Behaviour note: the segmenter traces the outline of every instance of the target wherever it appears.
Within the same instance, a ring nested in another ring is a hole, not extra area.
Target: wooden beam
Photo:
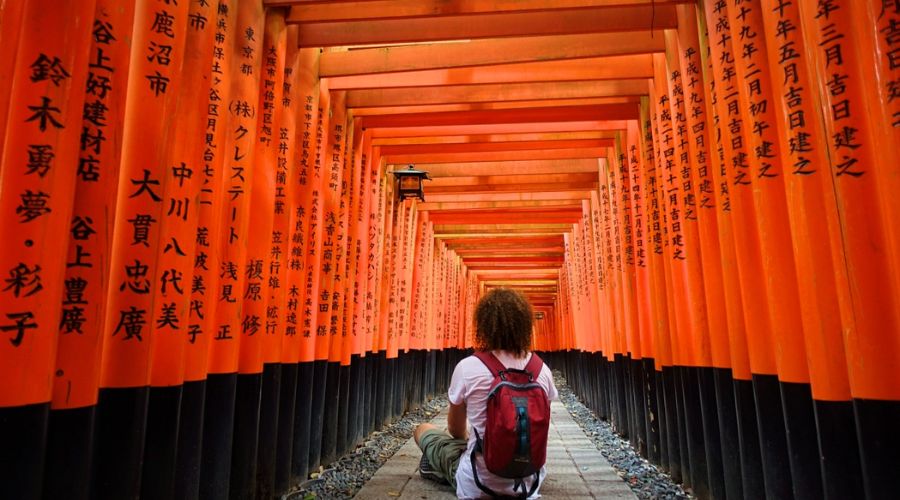
[[[677,27],[677,17],[674,4],[657,6],[649,5],[611,6],[504,13],[490,13],[432,17],[389,19],[366,19],[328,22],[301,23],[298,42],[300,47],[324,47],[358,45],[415,43],[439,40],[468,40],[510,37],[533,37],[555,35],[620,32],[656,29],[673,29]],[[292,14],[287,19],[287,23],[298,23],[303,20]]]
[[[367,116],[361,118],[363,129],[389,127],[413,127],[447,125],[504,124],[517,123],[594,121],[599,120],[633,120],[639,118],[639,106],[633,103],[590,106],[568,106],[479,111],[431,113],[414,113],[383,116]]]
[[[512,170],[521,174],[583,173],[598,172],[598,165],[597,160],[589,159],[579,160],[530,160],[499,162],[483,162],[442,164],[418,163],[417,167],[428,172],[432,178],[460,176],[469,175],[473,176],[490,175],[501,170]],[[419,204],[419,210],[428,209]]]
[[[597,189],[599,184],[595,181],[589,182],[576,182],[513,184],[480,185],[466,186],[437,186],[426,188],[425,193],[427,198],[430,194],[453,193],[485,193],[508,192],[525,192],[541,190],[568,191],[577,191]]]
[[[622,96],[618,97],[598,97],[575,99],[538,100],[512,101],[503,101],[476,103],[436,104],[409,106],[386,106],[353,108],[351,111],[353,115],[358,117],[367,116],[419,113],[452,112],[465,111],[534,108],[557,106],[584,106],[633,103],[640,103],[640,96]]]
[[[606,130],[625,130],[627,120],[581,120],[569,122],[539,121],[515,123],[452,125],[385,126],[377,127],[369,127],[373,138],[394,137],[429,136],[457,135],[469,133],[476,134],[534,133]]]
[[[571,140],[490,142],[480,142],[436,144],[387,145],[381,147],[381,154],[385,157],[391,157],[397,155],[444,153],[487,152],[562,149],[599,148],[614,147],[615,139],[578,139]]]
[[[492,39],[467,42],[325,52],[321,57],[319,74],[321,78],[342,76],[467,67],[561,59],[574,59],[660,52],[665,51],[665,42],[661,32],[656,32],[653,37],[649,31],[637,32],[566,35],[520,39]]]
[[[551,233],[567,232],[571,230],[572,224],[534,224],[530,225],[514,224],[467,224],[457,225],[449,224],[447,225],[435,225],[435,233],[446,233],[463,234],[468,233],[472,234],[509,233],[520,233],[529,234],[538,232]]]
[[[561,141],[582,140],[615,139],[617,133],[609,131],[575,131],[577,132],[502,134],[486,134],[451,136],[434,136],[391,138],[377,138],[372,141],[372,146],[383,146],[420,144],[453,144],[476,143],[512,143],[528,141]]]
[[[529,83],[559,81],[578,81],[637,78],[653,78],[652,54],[637,54],[631,55],[592,58],[573,60],[555,60],[466,68],[457,68],[337,77],[329,78],[329,90],[357,90],[379,88],[400,88],[423,87],[441,85],[465,85],[499,83]]]
[[[589,183],[598,181],[598,172],[578,173],[559,173],[538,175],[532,174],[521,174],[514,170],[506,170],[504,171],[496,171],[493,175],[477,176],[441,177],[433,180],[427,184],[427,188],[433,188],[451,186],[493,186],[505,184],[547,184],[581,182]],[[571,211],[570,207],[554,209],[546,207],[535,209],[521,209],[521,211],[542,212],[563,211]],[[497,211],[506,209],[493,208],[480,210],[471,210],[474,212],[490,210]],[[457,208],[454,212],[460,212]],[[576,211],[581,212],[580,208]]]
[[[458,202],[489,201],[515,201],[556,200],[577,200],[590,199],[591,194],[591,190],[585,190],[581,191],[576,191],[556,192],[552,191],[532,192],[461,193],[433,193],[426,196],[426,201],[435,203]]]
[[[424,0],[377,0],[343,1],[283,0],[264,0],[265,6],[291,6],[290,22],[309,23],[390,18],[447,16],[466,14],[479,14],[505,12],[538,11],[597,7],[603,6],[642,5],[651,4],[652,0],[496,0],[470,1]],[[671,2],[660,0],[654,0],[657,7]]]
[[[463,162],[527,160],[572,159],[601,158],[606,157],[608,148],[599,147],[593,148],[562,149],[511,151],[484,152],[438,153],[408,154],[398,154],[384,157],[388,164],[404,164],[424,162],[436,162],[440,163],[457,162]]]
[[[564,243],[564,238],[560,235],[542,235],[538,236],[518,235],[507,237],[473,237],[453,239],[451,238],[442,239],[445,244],[457,251],[473,248],[486,248],[484,249],[496,248],[500,249],[507,248],[517,248],[521,246],[534,245],[549,245],[562,246]]]
[[[626,80],[598,80],[570,82],[510,83],[505,84],[497,83],[478,85],[418,87],[413,90],[405,89],[376,89],[347,91],[347,108],[389,106],[406,106],[442,104],[534,100],[577,99],[600,97],[640,96],[648,93],[647,79],[628,79]]]

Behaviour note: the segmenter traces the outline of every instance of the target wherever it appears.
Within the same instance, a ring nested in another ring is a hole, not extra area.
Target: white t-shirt
[[[477,499],[485,496],[475,483],[471,467],[470,455],[476,444],[476,438],[472,428],[477,429],[479,434],[483,436],[487,415],[487,399],[493,380],[493,375],[483,362],[474,356],[469,356],[458,363],[453,372],[448,392],[450,402],[457,405],[465,402],[469,427],[468,447],[461,457],[456,474],[457,487],[456,494],[459,499]],[[495,476],[486,469],[482,455],[477,455],[476,459],[479,481],[499,494],[514,495],[513,486],[514,480]],[[545,363],[536,381],[545,389],[550,400],[558,399],[558,393],[550,370]],[[523,369],[532,356],[530,352],[526,357],[518,359],[504,351],[492,351],[501,363],[508,368]],[[539,480],[543,483],[546,472],[542,467]],[[538,489],[530,498],[540,497]],[[526,485],[530,488],[532,481],[525,479]]]

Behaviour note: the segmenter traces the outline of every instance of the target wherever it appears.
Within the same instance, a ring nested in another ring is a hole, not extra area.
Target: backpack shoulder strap
[[[481,360],[493,375],[496,377],[500,376],[500,372],[504,371],[507,369],[491,351],[475,351],[474,356]]]
[[[530,373],[533,380],[537,380],[540,374],[544,364],[542,360],[536,353],[532,352],[531,358],[524,368],[524,370]]]

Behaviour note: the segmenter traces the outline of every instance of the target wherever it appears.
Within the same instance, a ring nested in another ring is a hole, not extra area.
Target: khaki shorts
[[[420,436],[419,446],[429,463],[436,472],[451,484],[454,489],[456,488],[456,480],[455,476],[461,456],[467,447],[467,441],[454,438],[445,432],[435,429],[430,429]]]

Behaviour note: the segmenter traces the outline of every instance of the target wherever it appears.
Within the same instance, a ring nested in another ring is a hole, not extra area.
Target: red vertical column
[[[286,336],[294,328],[298,334],[295,414],[292,423],[295,431],[291,461],[290,482],[297,482],[306,479],[313,455],[311,440],[313,436],[312,418],[316,348],[317,295],[319,266],[316,260],[321,252],[321,201],[323,177],[321,158],[321,144],[325,141],[322,120],[328,118],[322,116],[321,90],[318,74],[318,64],[321,50],[317,48],[299,48],[298,77],[299,107],[296,156],[297,168],[293,181],[295,189],[291,212],[291,247],[287,267],[288,298],[285,322]]]
[[[82,145],[75,177],[75,196],[72,212],[72,231],[67,255],[74,258],[79,252],[98,257],[92,267],[76,266],[67,268],[63,284],[62,307],[56,357],[56,375],[54,379],[52,409],[66,411],[52,412],[48,437],[44,494],[49,496],[68,495],[87,495],[94,417],[98,394],[102,323],[104,319],[109,280],[108,260],[118,181],[118,168],[121,149],[130,50],[124,37],[131,31],[134,16],[133,3],[119,9],[117,3],[101,1],[96,5],[91,35],[91,46],[88,67],[82,132],[99,140]]]
[[[80,228],[69,242],[68,254],[73,258],[79,252],[108,257],[110,250],[110,232],[106,229],[112,226],[118,180],[118,169],[125,111],[125,100],[130,50],[125,41],[125,35],[130,32],[134,14],[133,8],[113,9],[112,2],[99,1],[97,6],[91,32],[90,58],[100,63],[88,69],[82,128],[90,135],[107,138],[89,147],[86,143],[77,160],[78,166],[75,178],[75,197],[72,212],[73,229]],[[80,408],[96,404],[100,363],[100,332],[104,316],[109,278],[109,266],[97,264],[91,267],[80,266],[67,268],[63,284],[61,325],[56,362],[57,371],[63,373],[54,379],[53,409]]]
[[[69,266],[101,266],[98,256],[82,255],[78,261],[67,260],[68,237],[58,235],[65,230],[74,238],[84,234],[72,226],[72,207],[75,190],[86,76],[94,15],[94,1],[57,7],[53,2],[32,0],[15,6],[5,2],[0,36],[4,46],[0,90],[1,131],[5,146],[0,154],[0,208],[4,221],[0,228],[5,243],[0,258],[4,279],[0,291],[0,374],[5,382],[0,390],[0,417],[5,423],[0,433],[0,461],[8,465],[0,474],[0,483],[8,486],[4,493],[16,498],[39,498],[41,490],[48,411],[53,389],[53,379],[60,321],[64,276]]]
[[[240,359],[243,295],[247,277],[247,247],[250,227],[252,188],[254,177],[254,156],[257,144],[257,121],[262,111],[258,105],[264,30],[264,12],[261,2],[253,0],[240,2],[228,7],[237,10],[234,44],[224,50],[230,51],[232,60],[229,99],[226,106],[227,117],[223,156],[224,200],[221,206],[221,230],[218,241],[211,242],[211,250],[219,254],[218,286],[210,291],[217,301],[209,355],[209,375],[207,380],[200,496],[225,497],[233,486],[231,468],[234,445],[243,441],[234,424]]]
[[[842,1],[816,2],[799,2],[802,34],[813,60],[820,101],[816,115],[823,119],[831,166],[830,186],[837,200],[839,222],[850,301],[842,311],[843,335],[847,358],[847,366],[861,457],[863,483],[867,496],[889,495],[891,481],[899,461],[897,439],[878,422],[888,421],[898,414],[900,391],[895,384],[885,382],[896,379],[900,347],[897,335],[887,333],[899,331],[897,299],[898,287],[895,211],[896,195],[890,191],[896,184],[896,163],[890,146],[896,147],[896,127],[884,123],[891,103],[871,104],[882,100],[882,85],[890,85],[890,73],[897,74],[890,62],[893,53],[884,43],[892,40],[890,19],[896,18],[896,6],[886,3],[877,5],[878,22],[860,22],[859,9],[867,8],[860,3]],[[871,48],[877,43],[880,49],[876,57]],[[883,42],[872,39],[876,37],[885,37]]]
[[[210,83],[212,53],[214,40],[213,7],[193,2],[189,7],[183,66],[181,79],[192,84],[180,86],[175,114],[179,118],[173,125],[173,136],[167,145],[162,197],[163,210],[159,220],[159,239],[156,247],[157,265],[153,280],[153,309],[149,311],[149,333],[152,341],[149,405],[144,451],[144,470],[141,482],[142,496],[146,498],[167,498],[173,496],[176,473],[176,462],[185,360],[184,355],[188,337],[188,320],[198,223],[198,204],[202,180],[203,144],[208,108],[206,100]],[[166,49],[152,55],[161,63],[169,57]]]

